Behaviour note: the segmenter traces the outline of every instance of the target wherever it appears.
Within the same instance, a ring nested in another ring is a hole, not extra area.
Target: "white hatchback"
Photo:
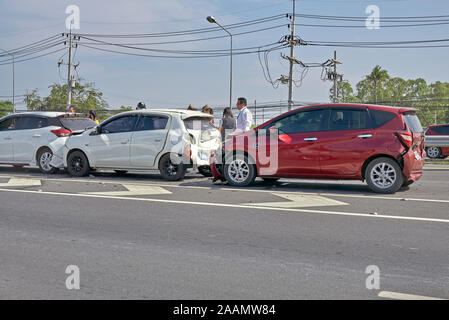
[[[57,169],[50,164],[54,156],[62,158],[62,151],[65,141],[72,131],[79,130],[83,130],[97,126],[94,122],[85,115],[79,114],[70,114],[58,112],[29,112],[25,113],[19,113],[6,116],[0,119],[0,163],[16,166],[33,166],[38,165],[42,173],[52,173]]]
[[[93,169],[109,169],[122,173],[132,170],[158,170],[164,179],[171,180],[178,180],[183,178],[187,168],[192,167],[196,169],[208,167],[210,153],[220,147],[220,132],[211,125],[212,116],[196,111],[165,109],[158,110],[141,110],[121,113],[108,119],[93,129],[80,133],[73,133],[66,142],[63,154],[63,162],[69,173],[74,176],[83,176]]]

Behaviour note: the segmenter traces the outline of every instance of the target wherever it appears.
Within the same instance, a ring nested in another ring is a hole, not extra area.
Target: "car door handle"
[[[4,140],[12,140],[12,138],[10,137],[5,137]]]
[[[161,142],[163,140],[161,139],[155,139],[155,142]]]
[[[39,138],[42,136],[40,134],[36,134],[31,137],[35,138]]]
[[[121,144],[128,144],[129,140],[125,140],[127,141],[122,141]]]
[[[316,141],[319,139],[315,137],[311,137],[313,138],[305,138],[304,141]]]
[[[362,134],[357,136],[359,137],[357,138],[361,138],[364,139],[372,137],[372,134]]]

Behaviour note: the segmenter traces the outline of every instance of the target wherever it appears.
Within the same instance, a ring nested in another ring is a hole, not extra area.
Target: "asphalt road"
[[[72,178],[63,173],[50,176],[41,175],[36,169],[0,167],[0,299],[316,299],[376,299],[396,293],[449,299],[449,169],[442,167],[427,168],[421,181],[393,195],[372,194],[362,182],[288,180],[270,184],[259,181],[251,188],[237,189],[224,185],[213,185],[210,180],[191,172],[183,182],[165,182],[155,174],[132,173],[120,176],[105,171],[80,179]],[[66,268],[74,264],[80,269],[80,290],[66,289]],[[366,289],[367,266],[378,266],[380,273],[380,289]]]

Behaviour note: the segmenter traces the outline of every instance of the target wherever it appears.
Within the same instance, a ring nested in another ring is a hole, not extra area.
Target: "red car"
[[[247,186],[253,183],[257,176],[271,181],[283,178],[341,179],[366,181],[371,190],[380,193],[394,193],[403,186],[411,184],[422,176],[425,156],[424,145],[424,132],[416,113],[417,109],[355,104],[322,104],[298,108],[283,114],[249,131],[225,141],[222,153],[211,156],[211,166],[215,179],[227,180],[231,186]]]
[[[431,147],[426,147],[426,152],[428,157],[434,159],[441,158],[445,158],[449,156],[449,147],[448,147],[429,146]],[[426,135],[428,136],[441,135],[449,136],[449,124],[445,124],[443,125],[435,125],[429,126],[425,134]]]

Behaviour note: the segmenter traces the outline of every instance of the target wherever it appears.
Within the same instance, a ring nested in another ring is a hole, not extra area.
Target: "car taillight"
[[[50,131],[58,137],[69,137],[72,132],[71,130],[61,128],[56,130],[52,130]]]
[[[401,141],[406,147],[411,148],[412,146],[413,140],[412,133],[411,133],[407,131],[398,131],[397,134]]]
[[[191,149],[191,145],[190,144],[186,144],[185,148],[184,149],[184,157],[187,159],[191,159],[192,153]]]

